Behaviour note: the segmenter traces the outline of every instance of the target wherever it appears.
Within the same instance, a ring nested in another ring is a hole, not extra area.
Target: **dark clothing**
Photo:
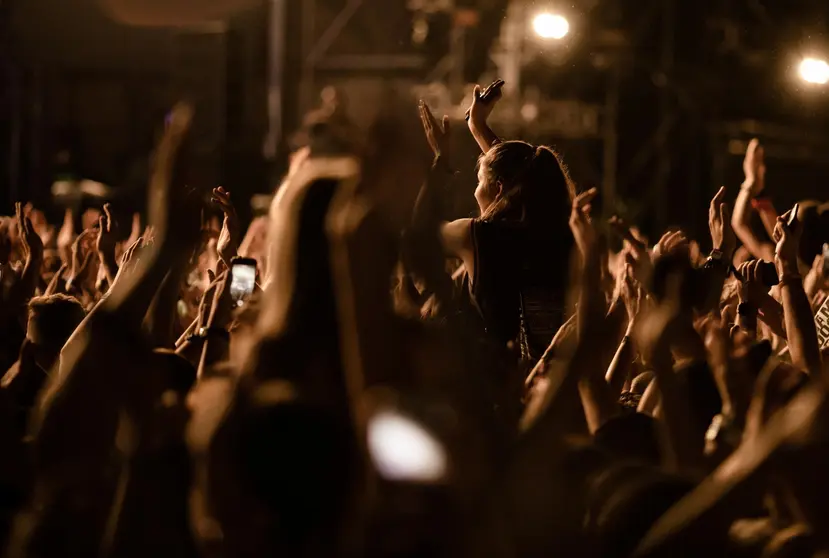
[[[490,337],[503,347],[512,342],[521,348],[522,357],[531,360],[539,359],[564,321],[569,258],[574,241],[568,228],[531,229],[520,223],[506,222],[486,222],[474,220],[471,232],[474,250],[474,282],[470,283],[468,275],[465,284],[474,305],[482,316],[485,328]]]

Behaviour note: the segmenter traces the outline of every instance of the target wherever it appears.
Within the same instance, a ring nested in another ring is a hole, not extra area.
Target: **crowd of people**
[[[815,322],[829,293],[829,267],[818,202],[803,202],[779,216],[766,196],[764,148],[753,139],[744,158],[745,179],[732,206],[725,187],[712,198],[707,218],[710,238],[693,239],[673,228],[652,244],[633,224],[592,212],[598,191],[578,188],[559,153],[549,147],[500,139],[487,123],[503,81],[475,92],[466,125],[482,151],[477,163],[476,216],[447,221],[446,196],[455,185],[449,118],[437,119],[423,101],[416,106],[433,157],[429,165],[386,136],[390,127],[379,125],[358,142],[322,117],[314,120],[274,197],[269,213],[242,227],[229,189],[192,183],[187,147],[195,114],[187,103],[175,106],[152,157],[147,213],[119,226],[131,209],[102,206],[51,225],[41,210],[23,202],[0,222],[0,367],[0,541],[10,557],[521,556],[702,556],[813,557],[829,555],[829,485],[821,472],[829,460],[826,336]],[[399,181],[415,176],[422,185],[403,227],[382,208]],[[236,283],[253,258],[257,284],[248,290]]]

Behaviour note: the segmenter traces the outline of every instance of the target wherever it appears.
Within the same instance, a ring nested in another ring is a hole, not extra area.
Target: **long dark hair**
[[[547,146],[537,146],[521,141],[508,141],[497,144],[479,158],[478,165],[482,178],[489,187],[497,182],[502,185],[502,192],[480,217],[481,221],[517,221],[534,228],[550,224],[554,226],[566,223],[575,193],[575,187],[559,154]]]

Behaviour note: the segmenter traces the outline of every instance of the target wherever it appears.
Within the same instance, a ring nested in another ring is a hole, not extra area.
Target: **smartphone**
[[[479,99],[485,103],[488,103],[491,99],[495,97],[497,93],[501,90],[505,82],[502,80],[498,79],[484,89],[481,93]],[[470,117],[470,112],[468,109],[465,115],[465,119],[468,121]]]
[[[790,228],[796,225],[798,219],[799,203],[795,203],[791,211],[787,224]]]
[[[242,306],[247,299],[251,296],[254,291],[255,287],[257,264],[256,260],[251,258],[233,258],[231,265],[231,279],[230,290],[231,298],[237,306]]]

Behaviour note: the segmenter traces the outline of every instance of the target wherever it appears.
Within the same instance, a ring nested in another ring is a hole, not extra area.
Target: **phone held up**
[[[788,227],[792,229],[797,226],[798,218],[799,207],[799,203],[795,203],[791,210],[787,223]]]
[[[233,301],[236,306],[242,306],[250,297],[254,292],[256,281],[257,261],[252,258],[245,258],[237,257],[232,260],[230,271],[231,275],[230,294]]]

